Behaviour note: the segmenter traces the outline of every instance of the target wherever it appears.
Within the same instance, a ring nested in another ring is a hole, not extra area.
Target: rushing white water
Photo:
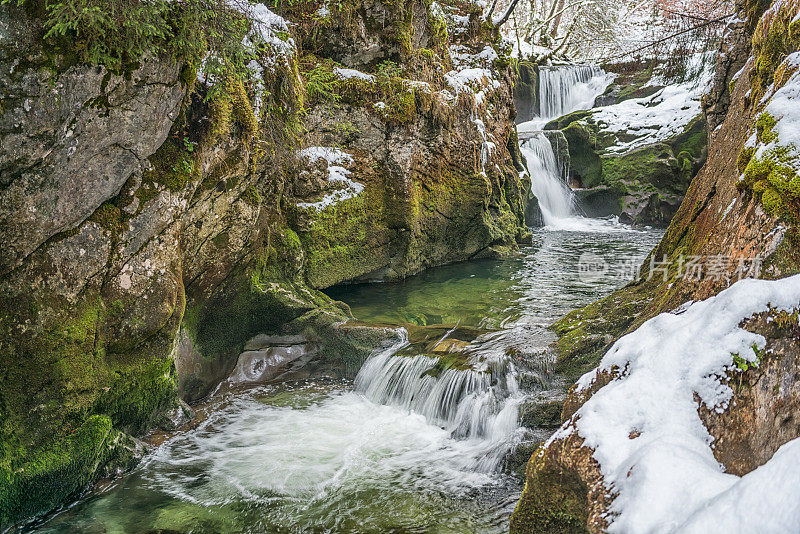
[[[559,162],[550,140],[544,133],[536,133],[535,135],[521,142],[520,148],[527,161],[528,169],[532,179],[532,191],[538,200],[544,224],[551,227],[558,227],[565,220],[575,216],[574,201],[574,196],[567,182],[567,167],[565,162]]]
[[[602,93],[608,85],[610,79],[608,74],[598,67],[593,65],[576,65],[574,66],[541,67],[539,71],[539,84],[538,88],[539,110],[540,117],[550,119],[564,115],[573,111],[591,108],[594,104],[596,97]]]
[[[438,359],[424,355],[408,356],[384,352],[369,359],[361,369],[355,381],[356,389],[377,404],[392,405],[422,415],[429,422],[446,430],[452,438],[470,441],[473,453],[463,459],[474,469],[485,472],[495,471],[514,443],[513,436],[518,428],[518,407],[524,398],[519,389],[512,363],[505,357],[487,364],[483,362],[467,369],[447,368],[437,373],[430,372],[437,366]]]

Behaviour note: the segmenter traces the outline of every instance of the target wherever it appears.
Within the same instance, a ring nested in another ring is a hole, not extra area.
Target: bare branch
[[[507,22],[520,0],[512,0],[512,1],[509,7],[506,11],[504,15],[497,21],[493,23],[494,27],[498,28]]]
[[[606,62],[610,60],[617,59],[627,56],[654,46],[679,36],[707,26],[713,24],[719,23],[734,15],[732,13],[718,18],[710,20],[675,33],[661,39],[649,43],[633,50],[605,58],[598,58],[594,61],[599,61]]]
[[[493,2],[490,7],[488,11],[484,16],[486,20],[491,22],[492,18],[491,18],[494,11],[498,2],[498,0],[493,0]]]

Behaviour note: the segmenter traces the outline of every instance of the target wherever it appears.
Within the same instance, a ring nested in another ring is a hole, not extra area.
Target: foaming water
[[[568,219],[574,215],[574,195],[566,182],[567,176],[567,167],[565,163],[559,161],[548,137],[542,133],[538,133],[520,143],[521,150],[526,159],[529,173],[532,179],[532,191],[538,200],[543,219],[545,225],[558,227],[562,220]]]
[[[498,358],[489,364],[470,358],[463,363],[471,368],[447,368],[435,373],[439,359],[423,355],[407,356],[386,352],[367,360],[355,381],[356,389],[377,404],[390,405],[424,416],[425,420],[446,430],[452,438],[469,443],[473,453],[462,458],[466,465],[479,472],[495,472],[515,441],[513,438],[518,429],[518,405],[524,400],[517,383],[512,363]]]
[[[409,532],[425,532],[442,522],[461,532],[501,532],[493,515],[482,511],[474,491],[503,486],[503,479],[473,467],[482,449],[472,440],[454,440],[446,430],[429,423],[424,416],[390,405],[377,405],[362,394],[339,386],[308,384],[290,391],[264,388],[224,400],[202,426],[163,445],[137,471],[104,496],[86,501],[80,514],[62,514],[41,530],[45,532],[138,532],[157,531],[194,532],[385,532],[394,528]],[[323,395],[303,408],[271,404],[272,397]]]

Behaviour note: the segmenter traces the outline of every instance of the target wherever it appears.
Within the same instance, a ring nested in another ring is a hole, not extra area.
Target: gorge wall
[[[727,28],[717,62],[713,87],[702,103],[709,128],[708,160],[690,186],[661,243],[642,266],[641,277],[601,301],[570,314],[556,324],[559,371],[575,378],[594,367],[613,342],[662,312],[682,313],[681,303],[713,297],[740,278],[751,276],[777,280],[800,272],[797,217],[800,210],[797,193],[798,180],[796,122],[796,94],[800,43],[799,2],[778,0],[774,2],[742,1],[736,3],[736,16]],[[756,351],[755,366],[740,360],[726,382],[733,395],[726,411],[713,411],[698,402],[697,411],[702,424],[714,441],[713,457],[730,473],[741,476],[764,464],[781,445],[800,436],[797,347],[796,310],[773,310],[747,318],[740,327],[763,336],[767,344]],[[607,484],[594,450],[575,429],[579,409],[596,393],[625,374],[627,369],[611,368],[587,376],[584,384],[569,391],[562,415],[562,431],[535,453],[528,464],[526,489],[512,519],[511,532],[602,532],[620,510],[613,505],[618,492]],[[689,259],[702,266],[704,276],[686,276]],[[650,265],[659,268],[650,277]]]
[[[351,376],[370,353],[392,335],[384,329],[341,325],[352,317],[346,305],[331,300],[318,290],[343,282],[399,279],[434,265],[507,253],[528,237],[523,214],[530,187],[516,144],[509,49],[475,8],[410,0],[396,3],[293,4],[277,14],[259,4],[227,2],[217,8],[241,16],[258,53],[247,66],[249,77],[218,77],[213,53],[192,64],[180,54],[144,51],[120,65],[88,63],[71,42],[47,34],[42,5],[6,3],[0,9],[0,233],[0,447],[0,529],[49,510],[80,493],[94,480],[133,466],[144,448],[135,438],[154,428],[175,428],[191,415],[183,400],[201,399],[230,374],[245,348],[255,359],[283,347],[299,347],[278,366],[254,369],[252,379],[264,381],[324,372]]]

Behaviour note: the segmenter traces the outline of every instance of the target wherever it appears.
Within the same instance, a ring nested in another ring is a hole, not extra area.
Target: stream
[[[519,427],[519,410],[526,402],[562,398],[565,384],[551,371],[554,357],[549,347],[556,337],[547,327],[568,312],[596,300],[630,280],[624,266],[641,261],[660,239],[661,230],[627,228],[612,219],[588,219],[577,214],[563,169],[543,135],[532,132],[522,143],[546,226],[533,230],[533,241],[512,258],[462,263],[433,269],[399,283],[331,287],[328,295],[348,303],[359,321],[398,325],[395,344],[369,357],[354,381],[324,379],[267,386],[217,395],[203,408],[209,415],[196,429],[171,437],[132,472],[39,525],[36,532],[216,532],[459,532],[505,532],[523,482],[507,472],[504,459],[520,442],[546,439],[547,432]],[[563,93],[575,90],[603,92],[597,68],[578,75],[565,69],[564,80],[552,73],[542,77]],[[550,113],[558,115],[591,104],[593,98],[556,98],[540,86]],[[577,267],[582,255],[589,253],[605,259],[608,269],[582,281]]]

